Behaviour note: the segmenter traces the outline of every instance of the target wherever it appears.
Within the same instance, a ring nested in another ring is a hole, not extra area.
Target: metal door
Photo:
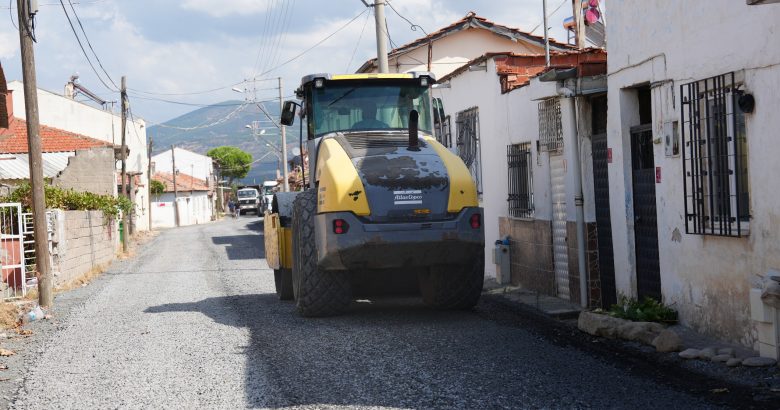
[[[597,231],[599,273],[601,289],[601,300],[603,308],[608,308],[617,302],[616,292],[613,247],[611,224],[611,216],[609,200],[610,196],[608,172],[608,154],[607,133],[592,135],[593,178],[594,184],[594,196]]]
[[[0,208],[0,271],[2,275],[0,283],[3,299],[18,298],[26,296],[26,274],[24,244],[24,235],[22,221],[22,209],[20,203],[1,203]]]
[[[567,220],[565,178],[566,173],[564,155],[556,154],[550,154],[550,161],[552,203],[553,219],[553,252],[556,284],[557,296],[564,299],[570,299],[569,280],[568,253],[567,234]]]
[[[631,128],[632,173],[635,244],[637,283],[637,292],[640,299],[647,297],[661,300],[661,292],[659,258],[655,183],[656,185],[656,175],[654,163],[652,125],[643,125]]]

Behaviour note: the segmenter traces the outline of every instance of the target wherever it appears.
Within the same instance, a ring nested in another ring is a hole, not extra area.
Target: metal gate
[[[567,215],[565,181],[566,169],[565,159],[563,155],[550,155],[551,184],[553,220],[552,224],[553,232],[553,251],[557,296],[564,299],[570,299],[569,280],[568,254],[567,233]]]
[[[652,125],[643,125],[631,128],[632,173],[635,244],[637,283],[637,292],[640,299],[647,297],[661,300],[661,291],[658,240],[657,218],[655,185],[656,181],[656,175],[654,163]]]
[[[599,273],[601,289],[601,300],[603,308],[608,308],[617,302],[615,278],[613,244],[611,226],[611,216],[609,200],[608,155],[607,133],[592,135],[593,178],[594,182],[594,198],[597,230]]]
[[[0,203],[0,272],[2,272],[2,280],[0,284],[3,299],[19,298],[26,295],[26,272],[24,246],[24,233],[22,207],[20,203]]]

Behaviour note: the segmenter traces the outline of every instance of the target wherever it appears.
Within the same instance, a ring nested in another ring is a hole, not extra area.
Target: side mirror
[[[285,101],[282,108],[281,117],[281,123],[286,126],[289,126],[293,124],[296,111],[296,104],[292,101]]]

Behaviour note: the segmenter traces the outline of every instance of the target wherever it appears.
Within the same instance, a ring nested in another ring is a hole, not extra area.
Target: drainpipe
[[[576,228],[577,250],[580,293],[581,307],[588,308],[588,287],[586,263],[585,222],[584,224],[584,203],[582,185],[582,177],[578,127],[577,114],[576,92],[562,86],[560,91],[563,96],[571,99],[571,122],[570,127],[575,131],[570,134],[570,139],[567,143],[573,148],[573,163],[571,167],[574,175],[574,184],[576,215]]]

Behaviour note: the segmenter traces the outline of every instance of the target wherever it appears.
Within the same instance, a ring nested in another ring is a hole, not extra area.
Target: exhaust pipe
[[[411,110],[409,117],[409,145],[408,149],[412,151],[419,151],[419,143],[418,128],[419,114],[417,110]]]

